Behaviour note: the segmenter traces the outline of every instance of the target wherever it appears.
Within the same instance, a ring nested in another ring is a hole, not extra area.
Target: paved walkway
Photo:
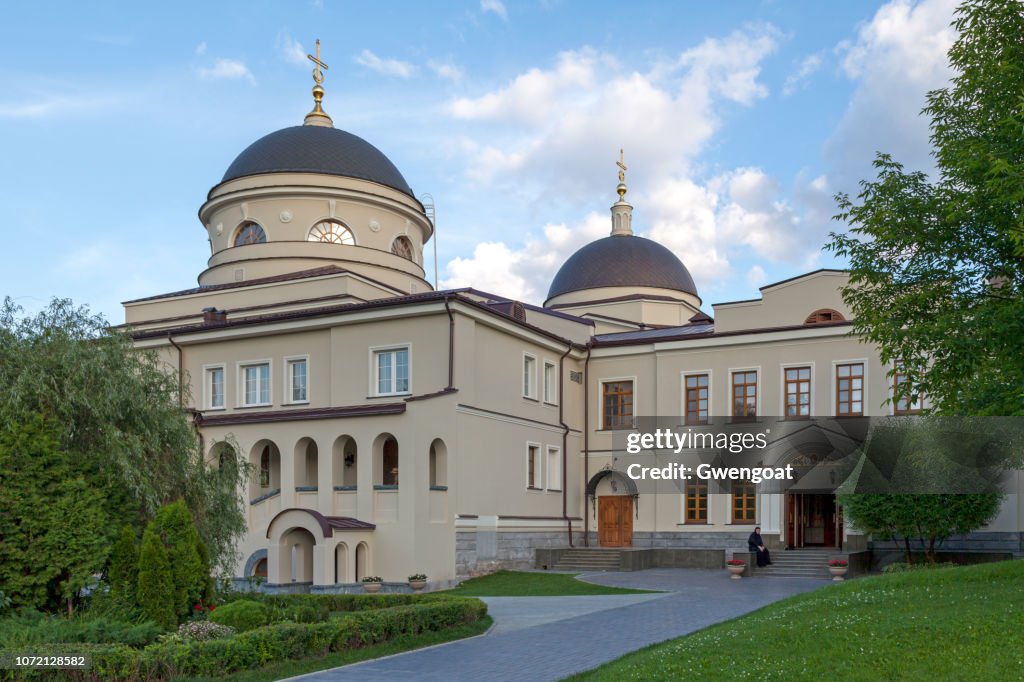
[[[573,673],[589,669],[647,645],[670,639],[740,615],[775,601],[830,584],[827,580],[800,578],[749,578],[733,581],[724,570],[656,569],[635,572],[587,574],[588,581],[606,585],[666,590],[666,595],[617,595],[582,597],[523,597],[485,598],[496,625],[487,635],[302,676],[303,681],[380,681],[403,680],[430,681],[535,681],[558,680]]]

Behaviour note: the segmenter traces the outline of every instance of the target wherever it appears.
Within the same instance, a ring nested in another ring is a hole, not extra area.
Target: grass
[[[577,580],[574,574],[504,571],[499,571],[492,574],[468,580],[447,593],[460,596],[556,596],[634,594],[648,593],[651,591],[603,586]]]
[[[569,678],[575,681],[687,679],[830,679],[853,680],[904,679],[1020,679],[1024,672],[1024,560],[963,567],[926,569],[849,581],[780,601],[757,611],[683,637],[641,649],[595,669]]]
[[[268,682],[354,663],[422,648],[482,634],[492,625],[491,616],[485,616],[477,621],[444,630],[411,635],[400,636],[383,644],[332,653],[325,656],[291,661],[284,661],[259,668],[216,677],[184,677],[174,678],[178,682]]]

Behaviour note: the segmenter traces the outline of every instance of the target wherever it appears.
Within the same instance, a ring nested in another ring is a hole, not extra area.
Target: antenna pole
[[[426,193],[423,195],[424,203],[424,210],[433,228],[432,240],[433,242],[434,280],[434,287],[437,291],[439,286],[438,269],[437,244],[436,219],[436,205],[432,194]]]

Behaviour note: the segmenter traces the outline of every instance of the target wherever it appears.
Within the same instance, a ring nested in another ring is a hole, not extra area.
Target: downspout
[[[167,341],[177,350],[178,356],[178,381],[179,403],[179,407],[184,407],[183,390],[183,351],[181,347],[173,338],[170,332],[167,332]]]
[[[569,484],[567,476],[567,463],[568,457],[567,442],[569,427],[564,420],[564,407],[565,403],[564,386],[564,360],[571,351],[572,346],[570,342],[559,360],[559,383],[558,388],[559,408],[559,423],[563,430],[562,439],[562,473],[561,477],[562,485],[562,518],[567,524],[569,548],[573,548],[572,524],[567,512],[567,496]]]
[[[587,353],[584,366],[584,444],[583,452],[584,456],[584,489],[585,493],[584,500],[584,546],[589,548],[589,513],[587,507],[587,499],[586,488],[589,483],[589,387],[589,364],[591,357],[592,344],[588,341],[587,348]]]
[[[444,299],[445,305],[445,309],[449,319],[448,365],[448,382],[446,391],[453,391],[454,363],[454,340],[455,326],[453,314],[450,307],[450,296],[446,295]]]

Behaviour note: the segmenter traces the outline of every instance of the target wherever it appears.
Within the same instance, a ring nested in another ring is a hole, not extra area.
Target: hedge
[[[219,676],[226,673],[255,668],[277,661],[319,656],[332,652],[382,643],[399,636],[444,629],[478,620],[486,614],[486,604],[474,598],[409,595],[386,595],[379,597],[391,603],[402,602],[408,603],[373,610],[366,595],[288,595],[285,603],[301,596],[328,603],[335,597],[358,597],[350,613],[324,622],[312,623],[280,623],[241,633],[231,638],[197,642],[166,641],[157,643],[140,650],[119,644],[82,646],[67,645],[67,653],[87,653],[92,656],[93,667],[88,670],[64,670],[64,679],[79,682],[116,679],[131,682],[166,680],[179,675],[198,675]],[[30,673],[17,679],[44,679]],[[348,600],[342,599],[336,603],[349,604]]]

